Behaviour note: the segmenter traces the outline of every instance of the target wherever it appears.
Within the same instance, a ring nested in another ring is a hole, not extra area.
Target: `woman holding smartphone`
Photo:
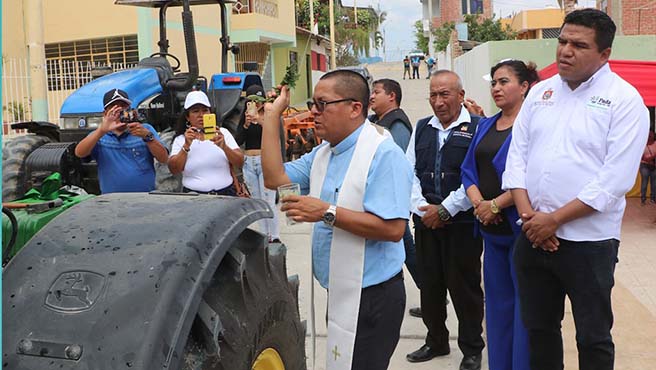
[[[265,188],[261,163],[261,151],[262,129],[261,123],[263,119],[263,103],[259,103],[247,100],[245,112],[237,129],[235,138],[237,143],[244,146],[244,152],[245,156],[243,172],[245,182],[251,193],[251,197],[264,200],[267,202],[273,211],[274,215],[273,219],[263,219],[259,221],[262,232],[267,234],[270,242],[280,242],[279,220],[275,203],[276,191]],[[265,92],[262,86],[256,85],[252,85],[246,89],[246,96],[257,96],[262,98],[266,98]]]
[[[203,91],[192,91],[186,96],[183,113],[176,128],[176,136],[173,142],[168,163],[169,170],[173,174],[182,173],[183,191],[187,192],[191,191],[206,194],[237,196],[230,166],[242,167],[244,161],[244,157],[233,137],[227,129],[221,127],[212,138],[206,141],[203,132],[203,116],[211,113],[209,99]]]
[[[520,317],[516,277],[512,261],[513,244],[521,229],[516,223],[519,217],[509,191],[505,192],[500,188],[511,138],[512,125],[531,86],[539,80],[535,64],[531,63],[527,64],[518,60],[506,60],[500,62],[491,68],[491,94],[497,106],[501,111],[493,116],[482,119],[462,165],[462,182],[469,198],[475,209],[474,213],[478,221],[477,228],[481,233],[484,240],[484,269],[485,303],[489,366],[490,370],[529,370],[528,335]]]

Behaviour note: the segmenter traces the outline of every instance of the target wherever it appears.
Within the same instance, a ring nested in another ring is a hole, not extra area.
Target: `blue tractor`
[[[3,200],[8,201],[20,198],[28,189],[40,185],[41,181],[53,172],[61,172],[63,184],[81,187],[91,194],[99,194],[99,188],[95,162],[87,163],[76,158],[74,154],[75,145],[102,122],[102,95],[113,87],[127,91],[133,102],[132,108],[139,110],[150,124],[159,132],[164,145],[169,149],[174,137],[173,126],[181,113],[186,94],[192,90],[202,90],[206,92],[217,115],[218,123],[234,133],[245,105],[244,92],[252,84],[262,85],[261,76],[253,72],[226,73],[228,51],[239,53],[239,46],[231,44],[226,27],[226,9],[225,4],[236,0],[116,0],[116,4],[146,7],[159,9],[160,30],[159,51],[141,60],[135,68],[110,73],[94,80],[75,91],[65,100],[60,110],[61,126],[46,122],[24,122],[13,124],[11,129],[25,129],[30,133],[7,142],[3,150]],[[221,8],[222,73],[214,75],[209,79],[199,75],[199,71],[191,6],[217,3]],[[166,28],[166,16],[167,8],[183,5],[182,19],[189,72],[180,72],[180,60],[174,55],[170,54]],[[166,165],[157,165],[157,189],[165,191],[181,191],[180,178],[171,175]],[[252,70],[257,67],[257,63],[245,63],[245,69]]]

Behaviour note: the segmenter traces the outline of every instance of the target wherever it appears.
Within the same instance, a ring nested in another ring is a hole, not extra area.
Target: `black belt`
[[[234,184],[230,184],[230,185],[224,188],[219,190],[201,191],[190,189],[186,187],[183,187],[183,192],[187,193],[190,192],[195,192],[201,194],[215,195],[219,195],[236,196],[236,191],[234,187]]]
[[[401,270],[401,271],[391,278],[381,283],[369,286],[362,289],[365,290],[370,288],[381,287],[385,287],[399,280],[403,280],[403,270]]]

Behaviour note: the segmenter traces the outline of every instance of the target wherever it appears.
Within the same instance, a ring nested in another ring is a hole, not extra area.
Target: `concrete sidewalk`
[[[656,205],[641,206],[638,199],[628,199],[627,208],[623,222],[619,262],[616,269],[616,284],[613,294],[615,321],[613,332],[616,348],[616,370],[626,370],[651,369],[656,367],[656,351],[652,345],[656,343]],[[449,305],[447,324],[451,334],[451,355],[418,364],[411,364],[405,360],[405,355],[417,349],[424,343],[425,329],[422,320],[407,315],[407,308],[419,306],[419,293],[406,270],[407,307],[401,331],[401,339],[393,356],[389,369],[398,370],[418,370],[457,369],[462,356],[457,346],[457,322],[453,308]],[[287,227],[283,214],[281,218],[281,238],[288,248],[288,260],[287,265],[289,274],[299,274],[301,283],[299,297],[301,319],[309,322],[310,302],[310,285],[313,281],[310,271],[310,250],[311,226],[305,223]],[[428,102],[428,79],[402,80],[402,68],[400,63],[380,63],[368,67],[374,78],[390,78],[398,80],[403,90],[402,106],[414,124],[418,119],[432,114]],[[317,370],[325,369],[325,321],[326,295],[324,290],[314,281],[316,294],[317,340]],[[563,327],[566,369],[578,369],[574,326],[570,308],[567,307]],[[309,335],[306,347],[308,356],[312,355]],[[483,369],[488,369],[485,350]],[[419,70],[425,78],[425,68]]]

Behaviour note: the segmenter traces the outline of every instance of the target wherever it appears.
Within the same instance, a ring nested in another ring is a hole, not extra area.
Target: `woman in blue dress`
[[[538,81],[538,77],[535,64],[531,63],[527,64],[518,60],[504,60],[491,68],[491,93],[496,105],[501,111],[493,116],[481,120],[471,146],[462,165],[462,182],[475,209],[474,213],[478,221],[477,228],[484,240],[484,282],[486,299],[485,304],[489,370],[529,370],[528,339],[526,330],[521,321],[515,271],[512,262],[513,244],[522,227],[516,224],[519,217],[510,193],[501,190],[501,180],[511,139],[512,126],[526,95],[533,84]]]

